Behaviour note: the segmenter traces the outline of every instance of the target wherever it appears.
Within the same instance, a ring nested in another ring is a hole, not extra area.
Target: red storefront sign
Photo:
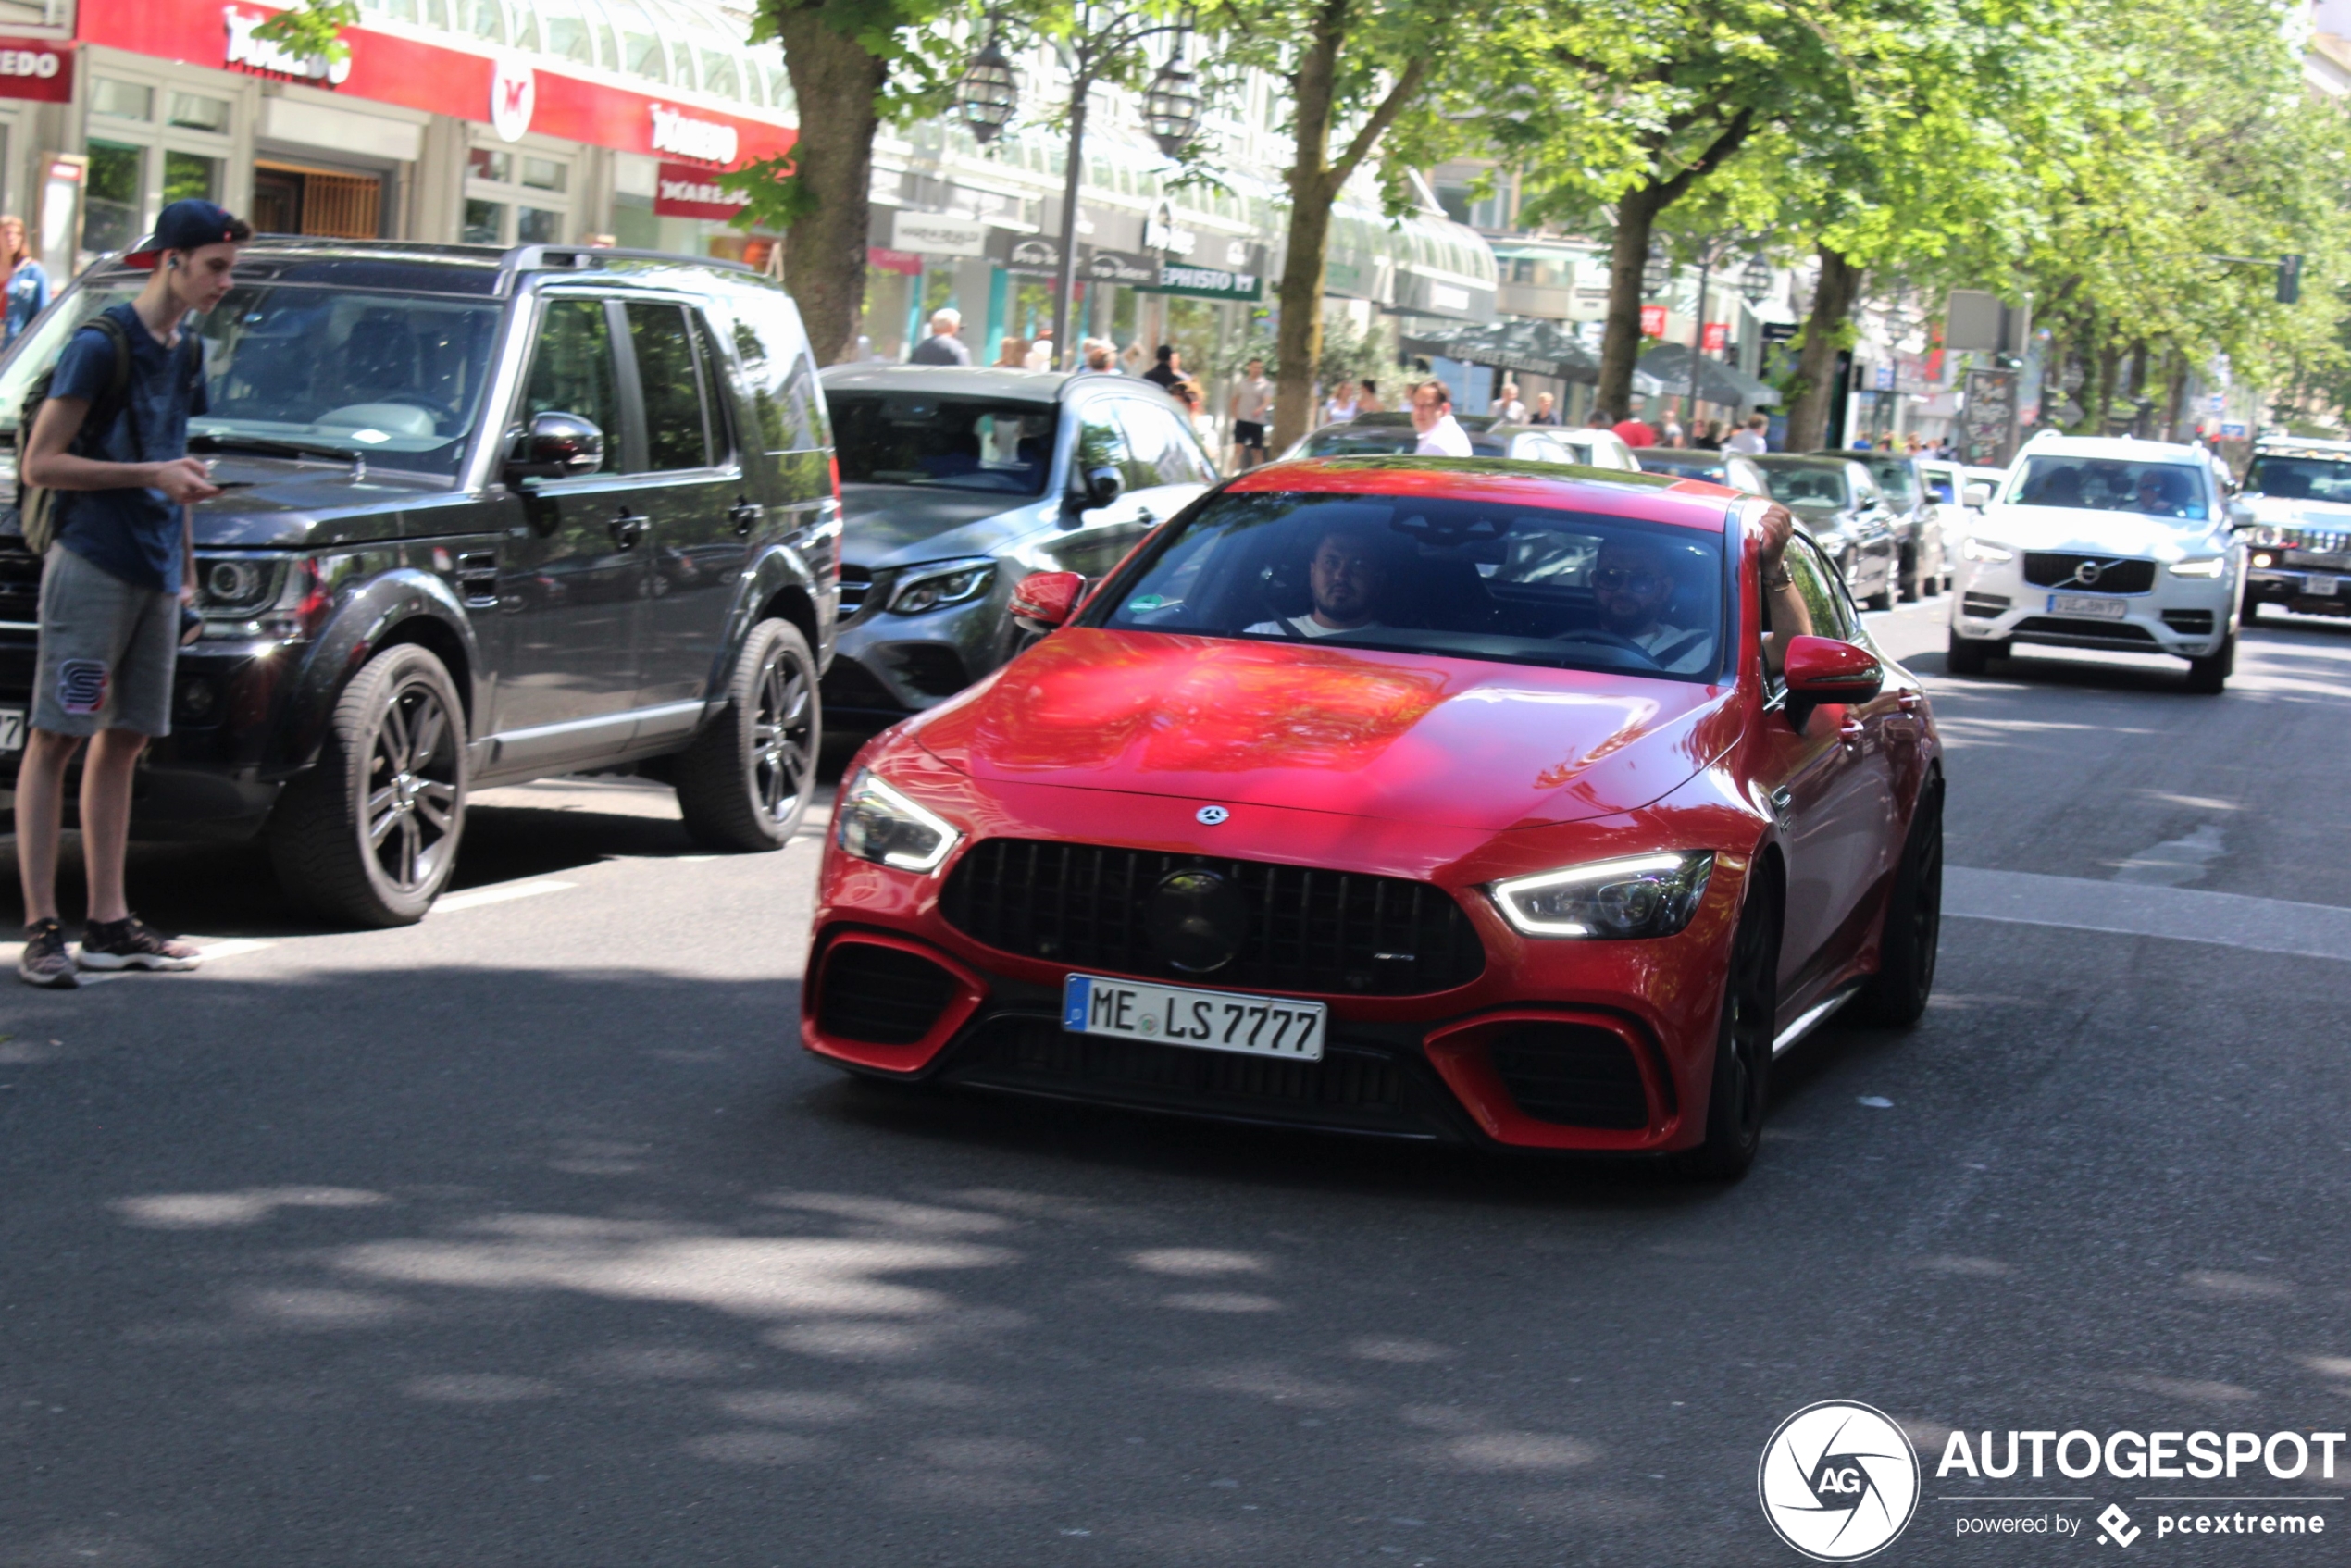
[[[1702,351],[1708,353],[1720,353],[1728,345],[1728,323],[1713,322],[1704,325],[1701,342]]]
[[[924,258],[918,255],[890,248],[869,246],[866,254],[869,265],[881,269],[910,276],[919,276],[925,269]]]
[[[657,216],[722,220],[733,218],[745,204],[746,197],[717,186],[713,168],[694,165],[665,163],[659,167],[653,209]]]
[[[354,28],[342,34],[352,52],[345,69],[325,82],[281,68],[280,52],[252,48],[251,26],[281,8],[209,0],[108,0],[78,7],[81,41],[213,68],[228,68],[327,88],[342,97],[375,101],[494,126],[499,135],[512,141],[527,131],[618,150],[726,164],[777,156],[790,149],[797,133],[784,125],[596,83],[557,73],[532,57],[488,48],[479,53]],[[231,64],[231,43],[241,33],[248,42]]]
[[[1641,330],[1644,336],[1662,338],[1667,330],[1668,309],[1664,305],[1650,305],[1641,306],[1640,317]]]
[[[62,103],[71,101],[73,78],[73,44],[54,41],[0,37],[0,97]]]

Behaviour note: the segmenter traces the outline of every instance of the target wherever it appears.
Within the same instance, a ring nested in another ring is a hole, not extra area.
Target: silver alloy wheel
[[[367,790],[359,817],[367,851],[387,883],[400,893],[413,894],[433,884],[440,876],[457,825],[458,765],[456,728],[432,683],[418,673],[403,680],[389,695],[373,731],[364,787]]]
[[[752,730],[751,761],[753,789],[761,809],[773,821],[785,822],[797,813],[814,770],[815,731],[811,673],[779,647],[762,668]]]

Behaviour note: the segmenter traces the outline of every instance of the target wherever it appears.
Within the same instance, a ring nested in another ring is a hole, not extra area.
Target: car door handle
[[[729,509],[728,516],[739,536],[748,536],[763,516],[765,508],[761,504],[741,501]]]
[[[1838,732],[1841,739],[1847,745],[1858,747],[1866,735],[1867,726],[1858,719],[1847,719],[1840,727]]]
[[[646,518],[640,515],[632,515],[624,506],[610,521],[609,529],[616,546],[623,549],[634,548],[644,536],[648,526]]]
[[[1923,698],[1920,692],[1909,691],[1898,692],[1896,699],[1897,707],[1904,713],[1914,713],[1923,704]]]

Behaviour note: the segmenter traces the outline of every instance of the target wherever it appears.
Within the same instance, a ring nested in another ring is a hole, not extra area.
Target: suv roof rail
[[[615,260],[654,261],[736,272],[756,277],[765,275],[742,262],[654,250],[583,245],[541,243],[518,246],[505,253],[499,265],[507,271],[576,271],[600,269]]]

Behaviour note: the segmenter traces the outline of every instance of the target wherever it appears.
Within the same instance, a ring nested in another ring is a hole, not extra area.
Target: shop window
[[[461,240],[467,243],[503,245],[507,210],[506,205],[469,198],[466,201]]]
[[[501,0],[454,0],[454,9],[453,30],[496,43],[505,43],[507,37],[504,9]]]
[[[167,121],[171,126],[226,135],[230,130],[230,106],[229,101],[205,95],[175,91],[168,93]]]
[[[125,249],[140,237],[145,149],[93,139],[88,144],[89,162],[82,249],[93,253]]]
[[[567,165],[556,160],[527,156],[521,159],[520,184],[529,189],[558,193],[565,192],[567,184]]]
[[[565,214],[524,205],[517,210],[516,243],[556,243],[562,241]]]
[[[732,60],[713,51],[703,51],[703,91],[714,95],[739,100],[744,95]]]
[[[469,174],[473,178],[502,183],[508,182],[512,177],[512,155],[501,150],[476,146],[469,153]]]
[[[145,85],[101,77],[93,79],[90,106],[91,113],[98,116],[144,122],[154,118],[154,88]]]
[[[666,53],[659,38],[646,34],[629,33],[624,35],[623,51],[628,72],[666,83],[668,74]]]
[[[543,30],[541,46],[545,53],[591,65],[595,63],[595,51],[591,31],[576,0],[537,0],[541,26]]]
[[[220,185],[221,160],[182,151],[168,150],[164,153],[163,201],[166,205],[185,199],[218,200]]]

